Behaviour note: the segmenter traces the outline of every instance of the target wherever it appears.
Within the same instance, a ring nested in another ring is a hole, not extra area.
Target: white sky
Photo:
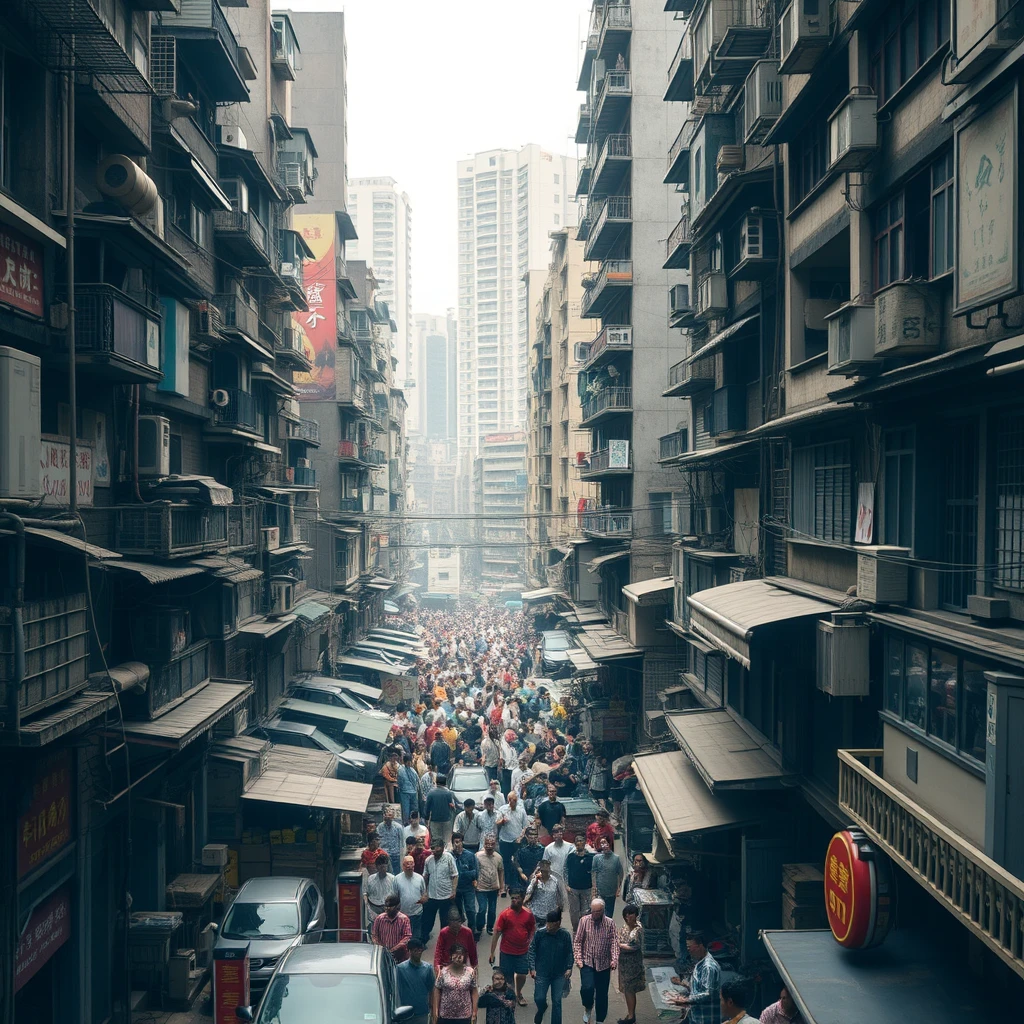
[[[280,6],[297,11],[344,9],[348,51],[349,177],[391,175],[409,195],[413,210],[413,311],[440,314],[456,303],[456,161],[474,152],[536,143],[554,152],[576,154],[573,138],[582,93],[576,92],[581,40],[589,18],[590,0],[519,0],[514,4],[477,0],[293,0]]]

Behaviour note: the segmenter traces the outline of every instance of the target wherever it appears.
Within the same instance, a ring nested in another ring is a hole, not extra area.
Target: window
[[[672,530],[672,494],[665,492],[649,492],[648,501],[651,509],[652,527],[654,534],[670,534]]]
[[[883,492],[884,513],[883,518],[885,544],[913,548],[914,485],[915,438],[913,429],[886,431],[884,441],[884,469]]]
[[[871,34],[869,43],[870,81],[881,105],[888,101],[934,54],[948,43],[950,35],[950,5],[944,0],[906,0],[901,4],[891,4],[884,16],[880,18]]]
[[[1024,590],[1024,413],[998,415],[996,423],[996,481],[995,582],[998,586],[1016,590]]]
[[[954,192],[953,155],[950,149],[930,167],[931,186],[930,251],[929,276],[933,278],[952,270],[954,265]]]
[[[557,185],[560,183],[560,175],[558,174],[554,174],[553,177],[553,183]]]
[[[977,559],[978,477],[978,426],[975,418],[946,422],[941,432],[942,469],[941,476],[944,485],[943,510],[944,559],[950,568],[940,574],[941,598],[943,606],[955,610],[966,609],[968,595],[975,591],[975,566]]]
[[[560,195],[561,194],[554,194],[553,199],[553,200],[555,204],[559,204],[561,200]]]
[[[828,130],[827,113],[823,109],[793,142],[790,148],[791,157],[793,206],[805,198],[826,175],[828,164]]]
[[[449,581],[449,571],[438,571],[438,581]]]
[[[904,213],[903,192],[883,203],[874,215],[874,253],[875,291],[904,278]]]
[[[554,225],[559,226],[560,224],[560,217],[558,214],[554,215]]]
[[[793,499],[792,526],[798,536],[813,537],[821,540],[849,543],[852,533],[852,471],[849,442],[830,443],[793,450],[792,489]]]

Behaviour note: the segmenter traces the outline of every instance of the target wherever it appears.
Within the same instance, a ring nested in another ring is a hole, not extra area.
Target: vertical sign
[[[35,976],[57,951],[70,938],[70,888],[66,884],[34,909],[18,943],[15,959],[15,973],[14,992],[19,991],[31,978]]]
[[[24,787],[17,827],[18,855],[18,877],[22,878],[32,872],[70,843],[72,836],[72,768],[71,751],[65,750],[38,760],[33,767],[23,769]]]
[[[70,470],[70,445],[68,440],[52,435],[41,435],[40,478],[44,505],[69,506]],[[93,451],[90,444],[79,438],[76,449],[78,466],[77,473],[78,504],[91,506],[93,502]]]
[[[361,874],[357,872],[342,872],[337,877],[338,942],[358,942],[362,940],[362,917]]]
[[[860,544],[871,544],[873,535],[874,503],[874,482],[860,482],[858,486],[858,508],[854,542]]]
[[[303,276],[308,310],[294,313],[293,321],[305,354],[313,364],[310,372],[295,372],[293,379],[299,401],[314,401],[335,400],[335,361],[337,345],[337,274],[335,264],[336,245],[344,244],[337,241],[334,213],[319,215],[295,215],[292,222],[314,254],[314,259],[304,264]]]
[[[237,1007],[250,1007],[250,978],[249,943],[243,947],[222,949],[215,949],[213,953],[213,1000],[214,1024],[237,1024],[238,1019],[236,1013]]]
[[[41,247],[20,233],[0,224],[0,301],[39,318],[43,316],[43,272]]]

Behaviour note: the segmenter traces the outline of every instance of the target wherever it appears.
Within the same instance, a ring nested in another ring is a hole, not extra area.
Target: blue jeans
[[[403,824],[408,824],[411,812],[414,809],[419,810],[419,805],[418,794],[414,792],[399,792]]]
[[[455,904],[462,914],[466,926],[476,933],[478,930],[476,926],[477,918],[477,892],[471,887],[464,889],[460,887],[456,895]]]
[[[611,975],[611,969],[598,971],[591,967],[583,966],[580,971],[581,999],[585,1010],[589,1011],[593,1006],[596,1023],[600,1024],[605,1020],[608,1010],[608,994]]]
[[[519,847],[518,843],[499,840],[499,852],[503,862],[506,887],[508,891],[522,890],[526,887],[520,883],[518,869],[514,861],[515,855]]]
[[[537,1012],[534,1018],[536,1022],[541,1021],[547,1008],[547,995],[550,988],[551,1002],[551,1024],[562,1024],[562,1004],[565,976],[561,974],[554,978],[546,978],[538,974],[535,980],[534,989],[534,1000],[537,1008]]]
[[[480,934],[485,926],[492,930],[496,921],[497,909],[498,890],[484,890],[475,892],[477,904],[477,913],[475,925],[475,931]]]

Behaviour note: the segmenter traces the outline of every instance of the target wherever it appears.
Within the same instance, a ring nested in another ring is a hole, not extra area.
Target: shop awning
[[[272,744],[267,751],[265,757],[265,771],[305,774],[323,778],[333,777],[336,769],[336,760],[333,754],[327,751],[308,749],[282,744]]]
[[[383,689],[360,682],[348,679],[337,679],[330,677],[313,677],[314,681],[328,682],[337,685],[350,692],[356,695],[362,696],[372,700],[378,700],[383,696]]]
[[[421,643],[417,641],[404,641],[397,638],[386,638],[378,636],[368,636],[358,641],[355,646],[367,647],[382,651],[393,656],[405,656],[415,658],[423,658],[429,653],[427,648]]]
[[[407,674],[406,670],[398,666],[393,665],[374,659],[361,657],[349,654],[345,654],[336,659],[336,664],[353,668],[378,671],[387,674],[399,676]]]
[[[581,672],[594,671],[598,668],[598,664],[582,649],[571,649],[566,652],[569,659],[577,671]]]
[[[407,582],[401,585],[396,592],[394,596],[397,599],[412,594],[417,590],[420,589],[420,584]]]
[[[257,579],[263,577],[263,571],[241,560],[217,555],[213,555],[191,560],[191,564],[217,577],[232,583],[239,583]]]
[[[641,606],[648,606],[666,603],[666,594],[671,594],[674,587],[674,580],[672,576],[665,576],[637,582],[623,587],[622,592],[628,599]]]
[[[132,573],[141,577],[150,584],[159,584],[204,573],[204,568],[194,565],[162,565],[154,563],[136,562],[121,559],[102,564],[104,568]]]
[[[539,602],[553,599],[563,595],[560,588],[551,586],[521,593],[520,598],[525,603]]]
[[[761,933],[764,946],[807,1024],[848,1024],[853,1021],[870,1021],[874,1024],[905,1024],[909,1021],[927,1021],[931,1024],[958,1024],[1000,1019],[1007,1008],[994,1006],[982,999],[987,987],[969,983],[969,972],[957,969],[948,951],[935,949],[918,933],[902,929],[890,933],[882,945],[872,950],[853,951],[842,948],[828,930],[767,930]]]
[[[238,626],[240,632],[267,638],[271,637],[285,629],[296,621],[296,614],[290,614],[276,618],[259,617]]]
[[[384,603],[384,610],[386,614],[392,614],[394,615],[401,614],[401,609],[394,602],[386,600]]]
[[[608,625],[586,626],[583,631],[575,635],[576,639],[593,660],[597,662],[642,656],[643,651],[631,644]]]
[[[598,556],[586,563],[586,566],[589,572],[594,573],[599,571],[601,567],[629,556],[629,549],[618,550]]]
[[[369,784],[349,782],[327,778],[319,778],[310,774],[267,771],[255,779],[242,796],[242,800],[253,800],[301,807],[364,813],[369,803],[372,788]]]
[[[715,352],[726,342],[737,335],[747,325],[759,319],[759,313],[755,313],[729,325],[713,337],[687,360],[691,364]]]
[[[123,727],[128,741],[148,744],[180,750],[213,727],[216,723],[244,702],[253,692],[253,685],[221,682],[209,682],[196,692],[152,721],[125,721]]]
[[[298,605],[295,609],[295,613],[298,618],[310,623],[318,622],[325,617],[331,614],[331,608],[312,600],[307,600]]]
[[[286,698],[280,706],[281,710],[322,719],[342,725],[345,734],[383,744],[387,739],[391,730],[391,719],[367,716],[357,711],[351,710],[294,698]]]
[[[87,554],[93,558],[102,560],[113,559],[121,559],[121,554],[94,544],[86,543],[82,539],[55,529],[26,526],[25,530],[26,540],[37,539],[44,542],[58,544]],[[0,530],[0,536],[14,536],[13,531],[6,529]]]
[[[766,742],[755,740],[726,709],[694,709],[665,715],[669,729],[710,790],[714,792],[724,789],[762,789],[779,788],[794,781],[796,776],[784,770],[766,747]]]
[[[837,609],[833,605],[772,586],[761,579],[723,585],[696,593],[687,598],[691,610],[690,624],[693,629],[732,658],[750,669],[750,642],[757,628],[783,621],[806,617],[828,615]]]
[[[21,723],[18,731],[0,730],[0,746],[41,747],[53,742],[98,718],[117,703],[116,695],[112,692],[84,691],[52,708],[48,712]]]
[[[660,834],[670,844],[674,838],[733,827],[756,820],[759,816],[749,794],[712,795],[685,753],[681,751],[635,756],[633,765],[640,788],[655,819]]]

